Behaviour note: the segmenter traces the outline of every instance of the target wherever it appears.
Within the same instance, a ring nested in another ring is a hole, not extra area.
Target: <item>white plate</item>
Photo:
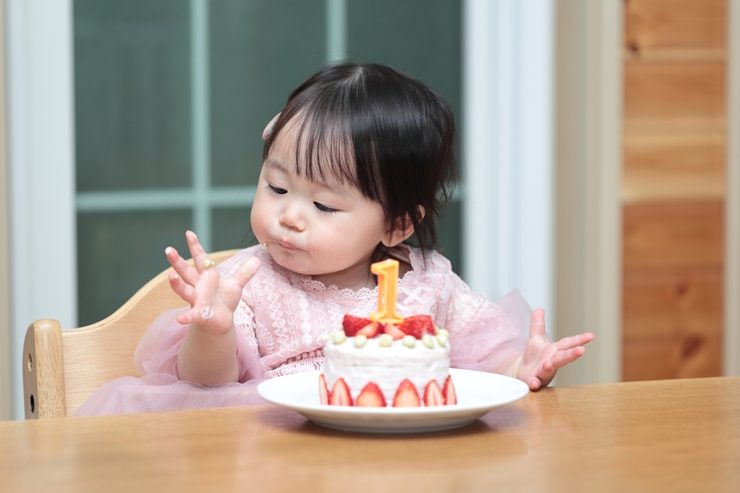
[[[472,423],[495,407],[513,402],[528,394],[529,388],[523,381],[501,375],[468,370],[451,369],[450,374],[453,378],[458,401],[458,405],[409,408],[379,408],[332,406],[322,405],[319,400],[318,384],[319,370],[273,378],[258,385],[258,393],[267,401],[297,411],[317,425],[338,430],[377,433],[414,433],[447,430],[461,427]]]

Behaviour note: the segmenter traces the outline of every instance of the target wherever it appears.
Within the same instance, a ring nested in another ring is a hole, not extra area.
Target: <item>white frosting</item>
[[[449,343],[444,348],[435,342],[432,349],[419,342],[412,348],[403,345],[402,340],[397,340],[389,347],[380,347],[379,338],[368,339],[366,344],[359,348],[355,346],[353,338],[351,337],[339,345],[329,340],[324,348],[325,361],[324,366],[325,377],[330,390],[340,377],[347,383],[354,401],[367,383],[374,382],[380,387],[388,406],[392,405],[395,394],[401,381],[408,379],[415,385],[420,399],[423,399],[424,390],[429,381],[436,380],[441,389],[449,373]]]

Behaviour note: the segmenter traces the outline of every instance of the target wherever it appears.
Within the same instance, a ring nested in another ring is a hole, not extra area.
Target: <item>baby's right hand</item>
[[[165,251],[167,258],[174,270],[169,276],[169,281],[172,288],[182,299],[191,305],[191,309],[179,315],[177,321],[183,324],[196,324],[206,332],[215,335],[225,334],[232,327],[234,312],[240,300],[243,288],[255,274],[260,266],[259,260],[254,257],[245,262],[230,277],[221,277],[216,270],[212,268],[214,264],[201,246],[195,233],[188,231],[186,237],[190,252],[194,262],[194,266],[189,265],[174,248],[168,247]]]

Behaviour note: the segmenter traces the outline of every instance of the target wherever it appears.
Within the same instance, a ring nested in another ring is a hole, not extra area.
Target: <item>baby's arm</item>
[[[524,353],[515,368],[515,376],[526,383],[533,391],[548,385],[554,377],[558,369],[576,360],[585,353],[584,345],[593,340],[595,336],[591,333],[586,333],[564,338],[554,342],[550,342],[545,333],[544,310],[538,309],[533,313],[530,325],[530,336],[527,342]]]
[[[177,319],[179,323],[190,325],[178,353],[177,368],[180,379],[207,386],[239,381],[239,372],[236,350],[236,336],[233,321],[234,312],[241,298],[242,290],[259,268],[259,261],[254,257],[245,262],[230,277],[221,277],[213,267],[213,263],[203,249],[194,233],[187,231],[186,236],[191,255],[194,261],[194,266],[190,266],[173,247],[166,248],[166,255],[174,270],[169,277],[171,287],[180,297],[191,305],[191,309],[181,314]]]

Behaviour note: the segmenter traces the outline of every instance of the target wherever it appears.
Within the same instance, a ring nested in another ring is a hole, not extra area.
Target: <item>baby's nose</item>
[[[304,217],[301,205],[293,201],[290,201],[283,210],[280,216],[280,224],[287,228],[302,231],[305,229],[305,217]]]

